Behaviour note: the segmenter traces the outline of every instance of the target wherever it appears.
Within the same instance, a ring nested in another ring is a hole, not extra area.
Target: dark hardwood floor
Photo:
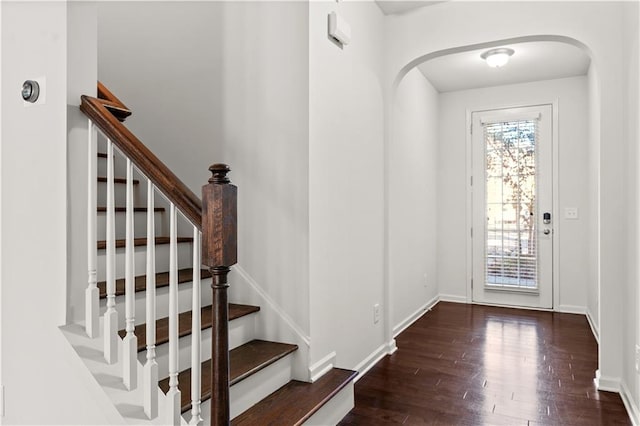
[[[593,380],[597,364],[597,346],[585,316],[441,302],[397,337],[398,351],[382,360],[357,382],[355,388],[355,407],[339,425],[370,425],[393,424],[418,425],[631,425],[619,394],[596,391]]]

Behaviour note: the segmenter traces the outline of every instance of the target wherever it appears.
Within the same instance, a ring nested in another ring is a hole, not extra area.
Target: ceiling
[[[395,0],[376,0],[376,2],[385,15],[400,14],[408,12],[412,10],[431,5],[444,2],[445,1],[421,1],[413,0],[415,1]]]
[[[498,46],[511,48],[515,51],[508,64],[500,68],[490,68],[480,56],[486,49],[475,50],[448,55],[429,60],[417,67],[440,93],[445,92],[511,84],[584,75],[588,72],[590,58],[584,51],[574,46],[560,42],[545,41],[543,42],[531,42]]]

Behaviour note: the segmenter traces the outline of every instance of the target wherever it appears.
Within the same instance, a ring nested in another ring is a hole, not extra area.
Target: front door
[[[542,308],[553,308],[552,266],[553,225],[552,126],[552,105],[536,106],[472,112],[472,265],[473,302],[481,303]]]

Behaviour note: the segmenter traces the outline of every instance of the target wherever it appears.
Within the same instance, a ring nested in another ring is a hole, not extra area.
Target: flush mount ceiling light
[[[481,54],[481,58],[485,60],[488,65],[495,68],[504,66],[509,60],[509,57],[514,54],[514,50],[507,48],[498,48],[489,50]]]

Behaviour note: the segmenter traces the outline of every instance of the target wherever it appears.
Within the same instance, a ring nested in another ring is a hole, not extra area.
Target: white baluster
[[[178,312],[177,253],[177,236],[176,209],[175,205],[171,202],[170,211],[170,258],[169,281],[169,384],[170,388],[167,394],[168,402],[167,412],[169,424],[176,425],[180,425],[181,409],[181,402],[180,391],[178,387]]]
[[[85,328],[87,335],[91,338],[96,338],[99,334],[99,291],[97,287],[97,274],[96,270],[97,260],[97,231],[96,225],[97,203],[97,134],[92,122],[88,119],[88,170],[87,193],[87,242],[88,286],[85,293]]]
[[[144,368],[144,411],[149,419],[153,419],[157,417],[158,413],[158,365],[156,361],[155,345],[156,341],[156,314],[155,247],[154,198],[154,186],[149,179],[147,185],[147,238],[146,281],[146,362]]]
[[[192,282],[193,286],[192,291],[192,329],[191,362],[191,404],[192,404],[190,425],[201,425],[203,421],[201,414],[201,349],[200,345],[201,341],[201,280],[200,271],[202,262],[201,261],[200,232],[195,225],[193,228],[193,277]]]
[[[134,253],[135,248],[134,243],[134,220],[133,216],[134,212],[133,199],[133,166],[130,159],[127,158],[126,205],[125,222],[126,220],[125,251],[125,324],[126,334],[123,343],[123,380],[125,387],[129,390],[134,390],[137,386],[137,338],[134,333],[135,329],[135,276]]]
[[[118,319],[117,316],[115,298],[115,220],[114,197],[114,162],[113,143],[108,138],[107,143],[107,202],[106,245],[106,252],[107,310],[104,316],[104,356],[107,363],[112,364],[117,362]]]

